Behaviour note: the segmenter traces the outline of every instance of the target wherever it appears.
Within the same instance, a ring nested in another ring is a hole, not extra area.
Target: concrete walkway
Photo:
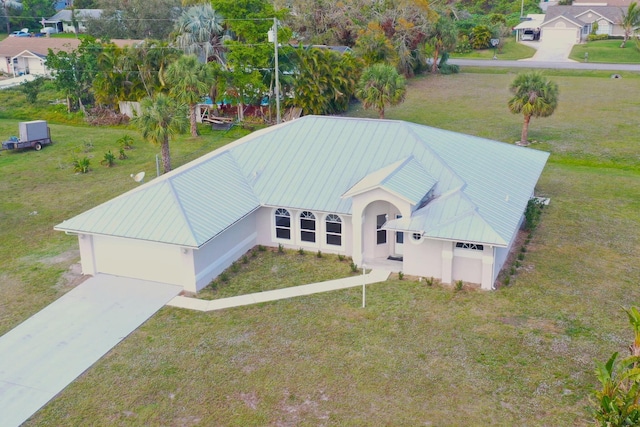
[[[21,83],[34,80],[37,77],[33,75],[25,75],[17,77],[4,79],[0,80],[0,90],[16,86],[21,84]]]
[[[0,338],[0,427],[19,426],[80,375],[181,291],[181,287],[159,283],[98,274],[84,282]]]
[[[389,271],[377,270],[373,270],[365,275],[360,275],[339,279],[280,289],[273,290],[214,300],[205,300],[181,296],[174,297],[167,305],[175,307],[183,308],[206,312],[211,311],[220,310],[233,307],[242,306],[312,294],[354,287],[385,281],[390,275]]]

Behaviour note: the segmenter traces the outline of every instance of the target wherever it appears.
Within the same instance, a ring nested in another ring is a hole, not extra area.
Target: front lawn
[[[504,41],[503,49],[495,51],[496,55],[499,60],[518,60],[532,57],[535,54],[536,50],[530,47],[515,41],[514,38],[510,37]],[[474,50],[468,53],[451,53],[451,58],[462,59],[493,59],[494,55],[494,49],[484,49]]]
[[[296,286],[347,277],[360,272],[351,270],[351,259],[343,256],[296,250],[290,250],[257,246],[248,252],[231,266],[216,279],[198,293],[197,297],[203,299],[217,299]]]
[[[605,40],[588,42],[583,44],[579,44],[574,46],[569,57],[571,59],[581,62],[585,61],[585,54],[588,54],[588,62],[601,63],[640,63],[640,50],[635,41],[632,39],[626,43],[626,48],[619,48],[623,40]]]

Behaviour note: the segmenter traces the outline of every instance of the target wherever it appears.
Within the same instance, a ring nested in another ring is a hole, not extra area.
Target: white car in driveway
[[[24,28],[18,31],[15,31],[10,34],[9,33],[9,37],[30,37],[31,34],[30,33],[28,28]]]

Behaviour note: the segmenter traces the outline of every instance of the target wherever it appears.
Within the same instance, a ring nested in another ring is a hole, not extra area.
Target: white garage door
[[[544,28],[541,35],[541,39],[544,43],[565,44],[569,43],[573,44],[577,43],[578,30],[574,28]]]
[[[151,242],[138,241],[129,239],[120,239],[101,236],[94,236],[94,252],[96,272],[172,284],[183,285],[188,278],[188,255],[183,254],[180,248]]]

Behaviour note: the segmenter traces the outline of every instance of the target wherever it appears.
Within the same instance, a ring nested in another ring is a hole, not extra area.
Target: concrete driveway
[[[537,51],[532,58],[523,59],[522,61],[549,62],[576,62],[568,58],[575,43],[563,40],[546,40],[548,41],[542,40],[535,42],[520,42],[526,45],[535,48]]]
[[[179,293],[183,288],[172,285],[105,275],[98,275],[89,279],[0,338],[0,427],[19,426],[82,373]]]

